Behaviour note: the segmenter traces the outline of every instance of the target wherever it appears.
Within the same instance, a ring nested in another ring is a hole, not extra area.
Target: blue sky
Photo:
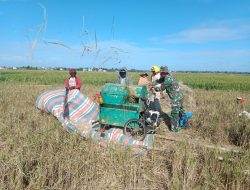
[[[172,70],[227,71],[245,71],[250,72],[250,0],[244,0],[87,0],[39,0],[0,0],[0,66],[22,66],[69,67],[100,67],[115,68],[124,67],[149,70],[152,65],[166,65]]]

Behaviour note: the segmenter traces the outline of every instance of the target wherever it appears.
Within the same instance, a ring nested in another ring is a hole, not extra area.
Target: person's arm
[[[80,90],[81,86],[81,81],[79,77],[76,77],[76,87],[75,88],[79,90]]]
[[[153,88],[155,91],[156,92],[164,91],[167,87],[171,85],[172,81],[171,83],[171,77],[165,76],[167,77],[161,78],[160,78],[154,81],[153,84]]]
[[[133,82],[132,81],[128,76],[127,81],[127,85],[133,85]]]
[[[169,87],[171,86],[174,81],[173,77],[172,77],[168,75],[167,75],[164,80],[164,82],[163,82],[161,87],[162,89],[163,90],[164,90]]]
[[[155,81],[157,83],[163,84],[165,79],[166,78],[160,78]]]

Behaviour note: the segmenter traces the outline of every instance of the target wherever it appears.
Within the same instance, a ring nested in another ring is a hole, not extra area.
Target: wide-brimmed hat
[[[146,73],[141,73],[140,76],[148,76],[148,74]]]
[[[163,73],[168,73],[169,71],[167,66],[161,66],[160,68],[160,72]]]

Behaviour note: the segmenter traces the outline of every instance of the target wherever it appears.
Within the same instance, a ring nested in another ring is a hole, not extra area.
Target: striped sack
[[[99,123],[91,124],[99,119],[99,108],[97,104],[93,102],[90,98],[82,94],[79,90],[75,89],[75,90],[66,91],[65,88],[58,88],[56,89],[49,90],[41,94],[38,98],[36,102],[36,107],[44,112],[50,113],[55,116],[64,127],[70,132],[76,132],[80,134],[84,138],[91,138],[96,141],[105,142],[115,142],[120,144],[131,145],[137,148],[149,149],[153,147],[153,134],[148,134],[144,140],[142,141],[135,140],[133,137],[123,134],[123,130],[119,128],[111,128],[105,131],[105,133],[102,138],[99,131],[100,127]]]

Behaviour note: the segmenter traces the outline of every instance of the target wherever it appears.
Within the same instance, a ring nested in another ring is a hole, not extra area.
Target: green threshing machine
[[[123,128],[124,135],[125,134],[133,136],[138,140],[142,140],[145,138],[147,131],[146,127],[148,123],[145,117],[147,108],[148,110],[148,91],[146,86],[131,85],[129,86],[119,85],[121,84],[106,83],[101,90],[100,94],[103,101],[100,104],[100,118],[99,123],[100,121],[101,126],[114,126]]]

